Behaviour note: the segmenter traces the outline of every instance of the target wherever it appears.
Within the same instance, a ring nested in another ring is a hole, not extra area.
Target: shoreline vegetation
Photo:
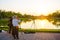
[[[19,32],[30,33],[41,32],[53,33],[60,33],[60,29],[27,29],[19,28]],[[0,30],[3,30],[8,31],[9,28],[7,27],[0,27]]]
[[[57,26],[60,26],[60,23],[58,25],[57,22],[60,22],[60,10],[57,11],[52,13],[52,14],[47,15],[46,17],[45,15],[40,15],[40,16],[27,15],[27,14],[22,15],[22,14],[19,12],[16,13],[16,12],[12,12],[12,11],[5,11],[5,10],[0,10],[0,30],[8,30],[8,27],[5,27],[5,26],[8,26],[8,24],[9,23],[8,21],[10,17],[12,17],[13,15],[17,15],[20,18],[21,22],[23,21],[24,22],[32,21],[37,19],[39,19],[39,20],[44,20],[44,19],[47,19],[49,22],[52,22],[52,24],[57,25]],[[51,32],[54,33],[54,32],[60,33],[60,29],[19,29],[19,31],[25,31],[25,32]],[[1,26],[4,26],[4,27],[1,27]],[[53,21],[53,22],[52,21]]]

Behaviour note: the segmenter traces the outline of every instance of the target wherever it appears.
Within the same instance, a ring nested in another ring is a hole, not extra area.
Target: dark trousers
[[[15,40],[17,38],[18,39],[19,38],[18,35],[18,29],[15,27],[13,27],[12,32],[12,34]]]
[[[12,31],[12,26],[9,26],[9,33],[13,32]]]

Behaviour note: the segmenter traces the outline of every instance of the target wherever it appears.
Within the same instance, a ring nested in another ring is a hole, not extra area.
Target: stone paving
[[[39,33],[35,33],[31,34],[33,33],[27,34],[26,34],[22,32],[23,33],[19,32],[19,40],[60,40],[60,33],[41,33],[43,32]],[[0,40],[14,40],[12,36],[12,35],[7,32],[3,32],[1,33],[0,34]],[[15,40],[16,40],[16,39],[15,38]]]

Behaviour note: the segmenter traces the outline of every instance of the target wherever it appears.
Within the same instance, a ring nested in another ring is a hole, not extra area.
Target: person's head
[[[18,19],[18,16],[15,15],[12,17]]]
[[[12,19],[12,17],[8,17],[11,19]]]

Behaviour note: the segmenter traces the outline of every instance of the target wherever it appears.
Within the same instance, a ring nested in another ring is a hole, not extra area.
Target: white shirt
[[[12,19],[12,22],[13,26],[18,26],[18,23],[21,21],[17,19]]]

